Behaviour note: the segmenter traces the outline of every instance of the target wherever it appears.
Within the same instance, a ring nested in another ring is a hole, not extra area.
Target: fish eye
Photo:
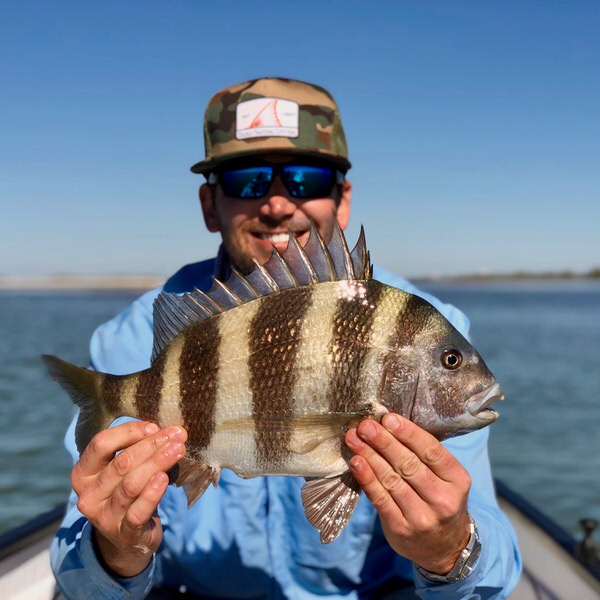
[[[441,358],[442,364],[446,369],[450,370],[454,370],[460,367],[462,363],[463,359],[462,354],[458,350],[454,349],[444,351]]]

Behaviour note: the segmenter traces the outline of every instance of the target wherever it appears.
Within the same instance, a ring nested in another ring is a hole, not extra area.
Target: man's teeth
[[[289,240],[289,233],[277,233],[275,234],[259,234],[259,237],[264,240],[270,241],[272,243],[287,243]]]

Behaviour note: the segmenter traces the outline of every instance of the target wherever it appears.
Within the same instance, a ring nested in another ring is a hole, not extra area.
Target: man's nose
[[[268,216],[278,218],[284,218],[292,215],[298,207],[296,203],[279,176],[275,176],[266,198],[261,207],[261,212],[264,216]]]

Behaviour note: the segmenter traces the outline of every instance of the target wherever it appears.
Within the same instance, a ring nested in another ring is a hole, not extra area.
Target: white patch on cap
[[[250,100],[239,103],[236,108],[236,139],[245,139],[261,137],[281,137],[296,138],[299,134],[299,107],[298,103],[288,100],[278,98],[264,97]]]

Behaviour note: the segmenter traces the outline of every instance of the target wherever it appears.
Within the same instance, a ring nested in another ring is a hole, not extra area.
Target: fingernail
[[[176,442],[172,442],[167,445],[163,452],[164,456],[171,457],[182,456],[184,452],[184,447],[182,443]]]
[[[152,477],[151,484],[152,486],[157,489],[163,487],[165,483],[168,483],[168,476],[163,472],[158,472]]]
[[[359,448],[365,445],[363,441],[358,437],[357,432],[356,430],[353,430],[353,433],[348,433],[346,437],[346,443],[351,447],[355,448]]]
[[[159,427],[154,423],[147,423],[145,427],[145,430],[148,435],[151,435],[155,433],[159,430]]]
[[[349,462],[351,469],[357,472],[361,472],[363,468],[363,466],[362,462],[359,457],[354,456]]]
[[[373,422],[369,420],[364,420],[359,426],[358,431],[360,436],[364,439],[369,439],[373,438],[376,434],[376,430],[375,426]]]
[[[382,423],[387,430],[392,431],[400,429],[402,425],[401,421],[396,414],[387,414],[384,418]]]
[[[167,431],[168,436],[170,440],[177,440],[181,441],[183,438],[183,431],[180,427],[174,426],[176,427],[170,427]]]

